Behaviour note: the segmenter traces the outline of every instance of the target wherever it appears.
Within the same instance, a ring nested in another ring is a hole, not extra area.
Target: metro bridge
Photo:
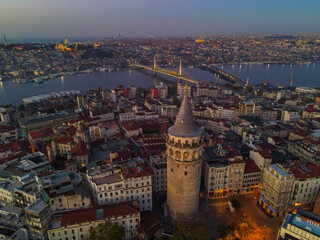
[[[154,58],[154,66],[152,67],[147,66],[139,64],[131,64],[130,67],[141,68],[147,70],[153,71],[154,73],[158,73],[162,74],[176,78],[189,82],[199,85],[200,84],[209,84],[209,82],[207,82],[193,78],[187,77],[186,76],[182,74],[182,69],[181,60],[180,63],[180,67],[179,72],[178,72],[171,70],[162,68],[157,66],[156,64],[156,60]]]
[[[240,84],[240,86],[248,85],[250,83],[246,82],[238,77],[227,72],[217,67],[211,66],[205,65],[207,64],[202,64],[202,69],[205,69],[218,75],[218,77],[220,77],[226,81],[227,81],[233,84],[237,84],[236,83]]]
[[[202,84],[209,84],[211,83],[207,82],[193,78],[187,77],[186,76],[182,74],[182,69],[181,60],[180,63],[180,67],[179,72],[178,72],[171,70],[162,68],[157,66],[155,57],[154,59],[154,66],[152,67],[139,64],[131,64],[130,67],[140,68],[142,69],[149,70],[155,73],[159,73],[162,74],[176,78],[189,82],[199,85]],[[219,68],[210,66],[204,64],[203,63],[202,68],[210,71],[217,74],[219,78],[220,77],[229,82],[233,84],[238,83],[241,85],[239,86],[244,86],[245,82],[241,79]]]

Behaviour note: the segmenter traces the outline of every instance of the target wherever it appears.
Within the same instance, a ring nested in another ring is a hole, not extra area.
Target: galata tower
[[[166,144],[167,166],[167,198],[168,214],[170,218],[176,222],[179,221],[192,221],[197,217],[199,205],[202,151],[203,146],[202,135],[202,131],[195,123],[192,111],[187,95],[187,90],[186,90],[180,109],[173,126],[168,129],[168,135]]]

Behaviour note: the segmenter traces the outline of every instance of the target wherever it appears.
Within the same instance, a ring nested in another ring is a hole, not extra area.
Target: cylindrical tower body
[[[185,96],[173,127],[169,128],[166,146],[167,164],[167,203],[169,216],[175,221],[191,221],[196,219],[198,213],[200,188],[202,151],[203,144],[202,139],[202,131],[196,125],[194,121],[191,108],[186,95]]]

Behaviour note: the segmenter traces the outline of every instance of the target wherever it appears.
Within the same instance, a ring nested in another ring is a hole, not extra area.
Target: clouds
[[[69,36],[102,37],[120,34],[127,36],[136,36],[159,35],[163,36],[209,34],[232,34],[265,33],[320,32],[318,22],[320,22],[320,15],[317,11],[320,7],[320,1],[315,0],[303,1],[295,0],[269,1],[251,0],[164,0],[158,1],[152,0],[33,0],[0,0],[0,31],[8,36],[15,37],[58,37]]]

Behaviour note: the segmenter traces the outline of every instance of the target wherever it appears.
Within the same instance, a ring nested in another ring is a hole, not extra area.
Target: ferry
[[[43,83],[43,79],[41,77],[37,77],[36,79],[35,77],[33,81],[36,83]]]

